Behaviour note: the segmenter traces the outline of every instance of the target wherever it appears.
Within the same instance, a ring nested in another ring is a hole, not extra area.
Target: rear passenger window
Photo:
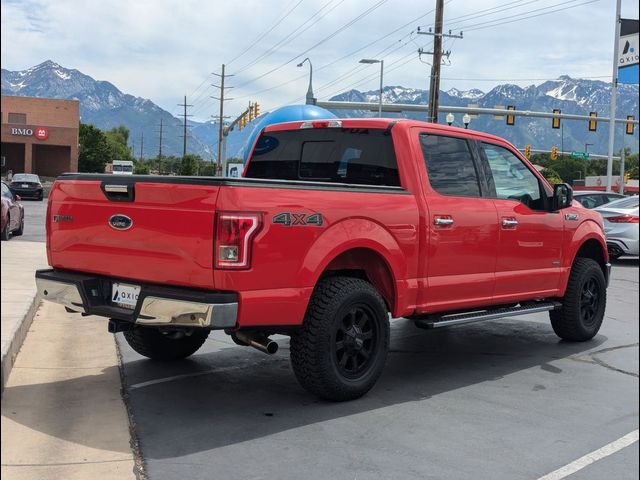
[[[428,134],[420,134],[420,141],[430,183],[433,189],[439,193],[447,196],[480,197],[480,188],[476,169],[468,143],[465,139]]]

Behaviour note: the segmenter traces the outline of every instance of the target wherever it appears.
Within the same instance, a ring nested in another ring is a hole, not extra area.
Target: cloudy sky
[[[74,68],[97,79],[110,81],[126,93],[149,98],[171,112],[177,113],[184,94],[196,119],[205,120],[218,111],[212,72],[219,72],[221,63],[226,63],[233,100],[228,104],[229,114],[239,113],[251,99],[261,102],[263,111],[285,104],[303,102],[308,80],[308,64],[299,69],[295,65],[308,56],[314,65],[314,90],[320,100],[350,89],[368,90],[378,88],[379,66],[358,64],[361,58],[385,59],[385,85],[428,88],[429,57],[418,58],[417,48],[430,49],[432,37],[415,33],[419,25],[424,31],[433,25],[435,0],[244,0],[240,1],[144,0],[1,0],[1,66],[8,70],[23,70],[50,58],[66,68]],[[451,52],[449,65],[442,68],[442,90],[478,88],[486,91],[499,83],[515,83],[523,86],[566,75],[606,80],[611,74],[615,0],[451,0],[445,1],[444,30],[464,31],[464,39],[446,39],[444,47]],[[622,16],[638,19],[638,0],[622,0]]]

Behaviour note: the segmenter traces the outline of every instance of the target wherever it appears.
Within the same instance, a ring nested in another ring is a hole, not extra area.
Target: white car
[[[639,196],[633,196],[614,201],[601,206],[595,209],[603,216],[606,237],[610,258],[615,259],[623,255],[639,256]]]

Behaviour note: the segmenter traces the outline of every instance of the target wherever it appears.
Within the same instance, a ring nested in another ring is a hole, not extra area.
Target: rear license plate
[[[122,307],[130,309],[135,309],[139,295],[141,287],[139,286],[114,282],[112,285],[112,302]]]

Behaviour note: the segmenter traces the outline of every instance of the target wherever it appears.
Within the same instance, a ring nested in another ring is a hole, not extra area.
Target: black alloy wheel
[[[362,304],[353,306],[338,324],[334,335],[333,354],[335,355],[336,365],[342,375],[347,378],[358,378],[370,367],[378,337],[377,323],[374,319],[374,314],[367,305]]]
[[[580,301],[580,313],[583,324],[588,327],[592,326],[596,320],[600,302],[600,287],[595,277],[590,277],[584,284],[582,289]]]

